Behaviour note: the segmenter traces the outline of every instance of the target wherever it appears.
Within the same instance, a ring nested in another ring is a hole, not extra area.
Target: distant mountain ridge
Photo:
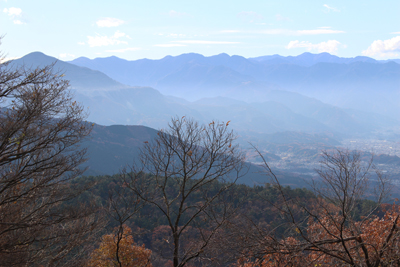
[[[91,59],[81,58],[71,61],[71,63],[101,71],[123,84],[155,87],[163,94],[187,99],[192,101],[207,97],[215,97],[222,96],[250,102],[260,102],[267,101],[269,92],[275,90],[293,91],[342,108],[350,108],[377,113],[394,118],[398,118],[400,97],[400,65],[400,60],[384,61],[378,61],[367,57],[341,58],[327,53],[315,54],[307,53],[294,57],[284,57],[277,55],[247,59],[240,56],[231,56],[224,54],[207,57],[193,53],[173,57],[168,56],[158,60],[143,59],[132,61],[123,60],[116,57]]]
[[[186,81],[188,86],[200,81],[195,79],[202,68],[204,77],[199,84],[204,85],[208,82],[209,88],[204,89],[198,84],[191,89],[207,96],[207,98],[192,102],[173,97],[167,97],[154,88],[141,86],[128,86],[118,82],[101,72],[78,66],[49,57],[41,53],[33,53],[14,61],[13,64],[40,65],[56,62],[54,67],[65,73],[66,78],[70,80],[77,99],[80,103],[89,108],[89,120],[104,125],[120,124],[131,125],[143,125],[155,128],[165,128],[171,117],[180,116],[188,116],[205,123],[211,120],[230,121],[236,131],[248,134],[259,133],[269,134],[288,131],[310,133],[331,133],[338,137],[342,135],[361,136],[372,133],[379,130],[398,125],[398,121],[378,114],[361,112],[354,109],[344,109],[330,105],[298,93],[286,91],[277,86],[253,82],[246,83],[235,87],[235,83],[240,83],[240,79],[248,79],[252,78],[227,67],[216,65],[220,62],[234,62],[233,66],[238,70],[243,69],[256,68],[261,64],[252,62],[242,57],[231,57],[226,54],[207,58],[200,55],[184,55],[180,57],[169,57],[168,61],[178,62],[181,66],[180,72],[176,72],[175,78]],[[218,96],[218,90],[212,91],[213,85],[226,93]],[[175,76],[171,75],[159,80],[167,82]],[[198,62],[207,62],[212,61],[215,66],[207,65],[202,65]],[[198,60],[196,62],[184,63],[193,56]],[[161,68],[152,70],[152,74],[161,72],[166,70]],[[225,79],[232,84],[224,89]],[[251,101],[250,95],[255,95],[258,101]],[[305,68],[294,65],[283,64],[283,67],[291,66]],[[120,59],[113,57],[113,61],[120,62]],[[151,61],[145,60],[146,64]],[[192,67],[188,69],[187,64]]]
[[[89,90],[94,89],[98,90],[104,88],[110,89],[113,88],[122,88],[127,86],[120,83],[112,79],[108,76],[102,72],[85,67],[79,66],[62,61],[52,57],[48,56],[41,52],[33,52],[21,58],[12,61],[11,64],[14,65],[19,66],[23,65],[27,68],[32,67],[44,66],[54,64],[53,70],[57,72],[65,74],[65,78],[71,81],[71,86],[76,89],[83,90]]]
[[[321,53],[317,54],[313,54],[308,52],[302,54],[297,56],[281,56],[277,54],[268,56],[263,56],[251,58],[248,59],[267,64],[274,64],[278,63],[283,64],[293,64],[303,66],[310,66],[314,65],[318,63],[326,63],[349,64],[359,62],[380,63],[384,63],[392,61],[396,63],[400,64],[400,59],[378,60],[380,61],[364,56],[359,56],[352,58],[345,58],[332,55],[326,52]]]

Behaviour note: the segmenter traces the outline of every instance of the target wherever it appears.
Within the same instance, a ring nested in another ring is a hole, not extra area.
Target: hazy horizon
[[[123,57],[123,55],[116,54],[102,57],[103,56],[93,57],[89,57],[84,55],[73,57],[75,58],[67,59],[59,57],[55,57],[59,60],[69,62],[81,58],[87,58],[91,60],[97,59],[114,57],[125,60],[130,61],[140,60],[144,59],[155,60],[159,60],[168,57],[177,57],[182,55],[193,54],[197,54],[206,57],[212,57],[217,56],[222,54],[226,54],[231,57],[234,56],[238,56],[243,57],[247,59],[251,59],[268,56],[279,56],[287,58],[288,57],[297,57],[306,54],[317,55],[326,54],[326,53],[332,56],[336,56],[340,58],[347,59],[351,59],[359,57],[367,57],[379,61],[385,61],[396,60],[400,60],[400,54],[398,57],[382,59],[377,59],[373,57],[362,55],[363,54],[348,57],[335,55],[327,52],[316,53],[305,51],[307,52],[303,52],[296,54],[287,55],[273,54],[265,54],[256,56],[248,57],[238,54],[231,54],[223,52],[216,54],[205,55],[197,52],[191,52],[183,53],[175,55],[167,54],[158,58],[146,58],[146,57],[134,59],[131,60]],[[45,53],[42,51],[32,51],[28,53],[19,57],[5,57],[9,60],[18,59],[23,57],[32,53],[42,53],[48,56],[54,57]]]

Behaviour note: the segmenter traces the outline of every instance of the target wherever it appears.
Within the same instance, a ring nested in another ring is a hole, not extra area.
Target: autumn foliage
[[[117,234],[108,234],[103,236],[100,245],[98,249],[94,250],[86,267],[111,267],[115,266],[130,267],[152,267],[152,264],[150,262],[151,250],[145,248],[144,245],[140,246],[136,245],[133,239],[132,234],[132,230],[128,227],[124,225],[123,228],[123,234],[118,245],[119,247],[117,251]],[[121,265],[118,263],[117,256],[118,252],[118,257]]]
[[[382,216],[375,215],[366,220],[362,220],[355,223],[355,225],[342,225],[342,216],[338,215],[327,215],[318,220],[309,220],[306,228],[302,230],[304,237],[292,237],[281,240],[279,245],[275,247],[277,251],[272,251],[271,248],[266,248],[266,254],[260,259],[255,259],[250,256],[239,260],[237,266],[244,267],[291,266],[400,266],[400,236],[399,232],[400,222],[400,205],[393,205],[390,209],[386,210]],[[355,233],[356,228],[361,230]],[[295,229],[296,233],[301,230]]]

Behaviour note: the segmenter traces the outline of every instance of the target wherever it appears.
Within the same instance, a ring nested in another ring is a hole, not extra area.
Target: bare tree
[[[142,169],[134,168],[132,172],[123,174],[122,176],[128,188],[143,201],[147,204],[156,207],[170,229],[170,234],[164,237],[165,250],[158,251],[159,254],[172,260],[174,267],[184,266],[190,261],[196,260],[205,262],[210,260],[207,256],[213,240],[235,210],[232,204],[230,190],[241,175],[244,157],[242,153],[234,143],[236,136],[228,128],[229,123],[212,122],[207,125],[201,125],[194,121],[183,117],[172,119],[168,129],[159,131],[158,136],[154,141],[146,142],[141,154]]]
[[[383,219],[378,217],[375,213],[388,193],[388,180],[373,166],[372,159],[368,162],[363,161],[359,152],[337,150],[333,153],[323,152],[320,168],[316,170],[320,178],[313,181],[312,186],[315,196],[306,203],[292,196],[286,192],[264,159],[264,166],[268,174],[272,177],[272,181],[279,190],[280,194],[280,202],[272,204],[282,216],[284,223],[280,227],[287,229],[283,238],[276,235],[276,229],[263,229],[257,228],[252,234],[252,242],[246,244],[251,250],[251,256],[258,258],[254,264],[247,263],[241,266],[268,266],[269,263],[274,262],[275,266],[287,265],[294,266],[312,266],[323,264],[346,266],[386,266],[390,263],[397,266],[399,259],[394,252],[400,245],[399,225],[399,212],[398,207],[387,213]],[[366,203],[366,198],[375,200],[365,207],[360,206]]]
[[[141,201],[138,195],[132,194],[123,181],[119,180],[114,183],[110,186],[109,191],[108,206],[106,210],[108,214],[118,226],[115,232],[115,258],[119,267],[123,266],[121,259],[121,244],[126,235],[125,231],[126,227],[125,223],[140,211],[143,206],[146,202]]]
[[[68,256],[73,251],[75,256],[80,255],[75,249],[88,240],[91,233],[96,229],[95,210],[84,207],[72,207],[67,203],[84,190],[69,182],[83,172],[78,166],[85,161],[86,149],[79,149],[79,144],[91,131],[91,124],[84,122],[86,115],[82,106],[74,101],[68,89],[69,83],[58,73],[54,73],[52,65],[34,69],[14,66],[12,62],[0,63],[0,231],[0,266],[21,266],[27,264],[58,265],[69,260],[77,260],[78,257]]]

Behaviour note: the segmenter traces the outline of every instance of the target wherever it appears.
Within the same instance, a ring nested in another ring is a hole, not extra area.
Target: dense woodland
[[[268,183],[263,186],[256,186],[252,187],[237,184],[232,187],[228,204],[235,209],[234,215],[229,219],[229,223],[223,227],[218,235],[218,239],[208,246],[204,258],[214,259],[206,264],[213,266],[234,266],[238,259],[243,259],[255,244],[241,239],[248,235],[260,234],[259,239],[262,239],[261,229],[264,235],[268,231],[274,230],[274,236],[282,238],[292,230],[276,205],[282,204],[282,194],[277,186]],[[158,209],[151,205],[145,205],[140,207],[130,219],[125,222],[125,226],[129,227],[135,243],[153,251],[152,260],[154,266],[163,266],[172,256],[168,249],[171,236],[167,219]],[[83,185],[89,182],[96,182],[96,185],[75,200],[80,203],[94,199],[99,206],[110,207],[110,199],[115,191],[121,190],[120,186],[121,178],[118,174],[113,176],[82,177],[73,182]],[[312,191],[306,189],[283,187],[284,194],[309,207],[315,204],[319,200]],[[201,220],[194,223],[183,236],[182,247],[186,246],[202,238],[197,235],[197,227],[206,229],[211,226],[206,222]],[[361,200],[356,203],[354,213],[356,220],[361,220],[360,216],[367,213],[376,204],[372,201],[366,200]],[[109,209],[109,224],[103,231],[108,234],[118,227],[119,223],[115,218],[115,211]],[[191,205],[202,200],[202,195],[195,195],[188,201],[187,205]],[[204,262],[194,260],[190,265],[203,266]],[[120,201],[118,210],[125,210],[124,201]],[[178,191],[177,184],[170,184],[171,191]],[[254,260],[263,253],[258,246],[256,253]],[[215,191],[225,184],[217,182],[214,186]],[[383,210],[378,210],[375,214],[380,214]],[[305,216],[304,211],[298,217]],[[145,179],[152,179],[148,175]],[[244,233],[243,229],[249,231]],[[303,226],[307,226],[305,221]]]
[[[0,128],[0,266],[277,266],[400,266],[400,259],[398,253],[400,241],[399,205],[395,204],[384,204],[389,195],[390,183],[374,166],[372,161],[365,163],[358,152],[344,151],[322,152],[320,169],[315,170],[319,177],[310,182],[309,189],[283,187],[262,154],[254,147],[269,183],[252,186],[244,185],[237,182],[249,171],[244,153],[236,143],[237,136],[229,127],[229,122],[212,121],[204,125],[190,118],[174,117],[166,128],[159,131],[154,139],[145,142],[135,163],[113,176],[84,176],[84,169],[79,166],[87,160],[86,150],[79,145],[91,134],[93,124],[85,121],[87,115],[83,107],[74,100],[68,89],[69,83],[62,73],[54,72],[52,65],[34,69],[16,68],[6,62],[0,65],[0,97],[1,101]]]

